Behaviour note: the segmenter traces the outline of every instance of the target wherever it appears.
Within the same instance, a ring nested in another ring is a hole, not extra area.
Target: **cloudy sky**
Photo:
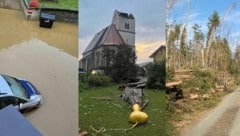
[[[82,53],[88,45],[89,43],[96,33],[100,31],[106,27],[111,23],[113,15],[114,10],[117,10],[121,12],[131,13],[135,16],[136,24],[135,23],[136,29],[136,49],[138,60],[137,58],[137,63],[140,63],[150,61],[149,56],[161,45],[165,44],[165,21],[166,17],[165,6],[165,0],[130,0],[132,1],[125,0],[96,0],[94,1],[90,0],[80,0],[79,5],[79,59]]]
[[[169,13],[169,18],[170,22],[175,22],[184,24],[186,20],[186,16],[189,15],[188,23],[189,25],[188,30],[190,30],[189,34],[189,38],[193,36],[193,31],[191,27],[196,23],[201,26],[201,30],[205,33],[206,36],[208,29],[207,25],[208,21],[208,18],[213,14],[214,10],[216,10],[221,18],[221,28],[219,28],[218,32],[222,35],[227,36],[229,32],[229,34],[228,41],[229,39],[231,49],[234,50],[236,44],[240,43],[240,1],[238,0],[175,0],[176,2],[173,7],[171,11]]]

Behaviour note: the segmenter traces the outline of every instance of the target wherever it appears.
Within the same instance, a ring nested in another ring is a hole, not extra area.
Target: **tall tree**
[[[186,64],[187,59],[186,61],[187,54],[187,50],[186,39],[187,32],[186,31],[186,26],[184,26],[181,36],[180,41],[180,58],[179,56],[180,60],[180,67],[186,66],[187,62]]]
[[[174,43],[175,39],[175,33],[173,29],[172,31],[170,26],[169,28],[170,30],[169,31],[169,35],[167,40],[167,44],[168,56],[166,56],[167,58],[167,62],[168,60],[167,65],[168,63],[167,67],[174,67],[174,58],[173,60],[174,56],[173,58],[175,51],[175,47]]]
[[[204,46],[203,48],[204,42],[204,35],[200,29],[202,27],[197,24],[194,24],[192,27],[193,31],[194,29],[193,45],[194,43],[193,47],[194,45],[193,58],[193,62],[195,62],[194,66],[195,65],[204,67],[205,66],[204,62],[205,64],[204,59],[204,49],[203,51]]]
[[[106,74],[112,78],[115,82],[127,82],[130,78],[135,77],[136,77],[137,68],[135,64],[136,56],[134,49],[127,45],[123,44],[118,46],[118,51],[117,49],[116,55],[114,58],[113,64],[110,69],[109,68]]]
[[[208,66],[213,64],[209,64],[211,63],[210,61],[214,58],[210,58],[209,55],[209,50],[211,47],[211,46],[215,44],[216,42],[213,41],[215,41],[216,37],[216,30],[217,28],[220,24],[220,18],[217,11],[214,11],[213,15],[209,17],[208,28],[209,29],[207,35],[206,51],[206,61]],[[214,42],[214,44],[212,43]]]
[[[240,64],[240,45],[237,45],[235,49],[235,52],[233,57],[233,61],[232,70],[234,73],[235,74],[240,74],[240,68],[239,70]]]
[[[173,59],[174,67],[177,67],[178,69],[179,65],[179,59],[180,55],[178,54],[180,54],[178,50],[180,45],[179,42],[180,35],[181,31],[181,25],[180,24],[176,24],[174,28],[174,32],[175,36],[174,41],[175,45],[174,43],[174,50]]]

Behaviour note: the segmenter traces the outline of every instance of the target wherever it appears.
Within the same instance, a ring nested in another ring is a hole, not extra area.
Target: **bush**
[[[183,87],[184,88],[189,88],[190,90],[194,90],[200,92],[198,93],[202,93],[202,94],[207,92],[210,88],[213,88],[215,83],[216,83],[217,79],[211,72],[202,70],[195,70],[194,69],[193,74],[195,77],[192,79],[190,79],[184,82]]]
[[[108,77],[108,76],[101,74],[94,74],[96,75],[92,75],[88,76],[87,81],[87,83],[91,86],[104,86],[108,85],[112,82],[111,78]]]
[[[152,64],[148,70],[148,76],[147,87],[149,88],[160,89],[164,89],[165,87],[166,74],[165,61],[163,61],[161,62]]]
[[[84,82],[85,83],[87,79],[87,74],[83,73],[79,73],[78,76],[78,78],[80,82]]]

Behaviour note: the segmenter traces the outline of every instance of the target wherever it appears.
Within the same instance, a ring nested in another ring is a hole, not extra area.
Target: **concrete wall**
[[[21,7],[23,11],[26,18],[26,19],[33,20],[38,20],[39,18],[40,13],[42,12],[52,14],[56,16],[56,20],[54,20],[60,22],[73,23],[78,24],[78,11],[70,10],[61,9],[47,8],[30,8],[26,0],[20,0]],[[32,12],[32,14],[29,14],[28,11],[31,10]]]
[[[52,14],[56,16],[56,21],[61,22],[73,23],[78,24],[78,11],[72,10],[59,9],[47,8],[41,8],[41,12]]]
[[[0,8],[15,9],[19,10],[20,8],[21,10],[19,0],[0,0]]]
[[[60,22],[73,23],[78,24],[78,11],[72,10],[59,9],[49,8],[33,8],[29,7],[28,2],[25,0],[0,0],[0,8],[14,9],[21,10],[22,8],[23,13],[26,18],[26,19],[31,20],[39,20],[39,16],[41,12],[43,12],[55,15],[56,16],[56,20],[54,20]],[[31,13],[28,12],[31,11]]]

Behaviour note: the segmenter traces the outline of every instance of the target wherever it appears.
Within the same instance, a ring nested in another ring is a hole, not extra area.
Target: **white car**
[[[34,85],[28,81],[23,79],[13,77],[6,75],[0,74],[0,109],[1,109],[11,104],[21,111],[38,107],[42,104],[43,100],[43,98],[39,91],[38,91]]]

